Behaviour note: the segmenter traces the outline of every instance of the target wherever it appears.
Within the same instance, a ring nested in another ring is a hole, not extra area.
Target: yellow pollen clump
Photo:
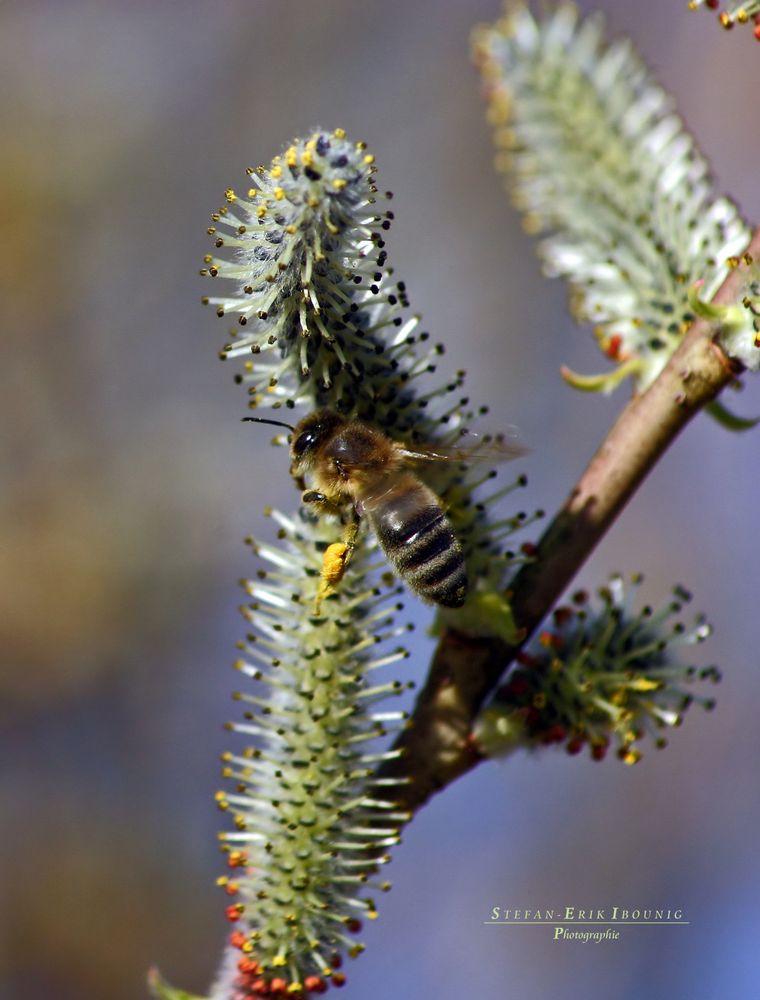
[[[504,125],[509,121],[511,114],[511,103],[508,97],[504,94],[492,98],[492,102],[489,106],[486,114],[487,120],[491,125],[498,126]]]

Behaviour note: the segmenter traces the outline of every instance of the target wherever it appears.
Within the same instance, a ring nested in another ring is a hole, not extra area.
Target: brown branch
[[[413,780],[399,793],[405,807],[414,811],[438,790],[473,767],[480,759],[469,738],[474,716],[526,640],[546,616],[658,459],[696,413],[734,379],[738,371],[713,341],[714,330],[706,320],[696,319],[678,349],[650,388],[627,405],[538,544],[536,560],[520,569],[511,586],[511,602],[515,620],[523,631],[521,643],[512,645],[495,638],[477,638],[448,628],[440,638],[426,683],[418,698],[411,725],[397,740],[396,747],[404,747],[405,755],[382,768],[384,774],[407,775]],[[742,276],[740,267],[733,269],[713,300],[722,304],[735,302]],[[757,260],[760,256],[760,232],[758,228],[747,250]]]

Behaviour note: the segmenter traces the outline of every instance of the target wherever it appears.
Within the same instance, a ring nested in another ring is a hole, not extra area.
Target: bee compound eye
[[[295,456],[300,457],[313,448],[319,437],[317,432],[318,428],[313,428],[303,432],[293,443],[292,449]]]

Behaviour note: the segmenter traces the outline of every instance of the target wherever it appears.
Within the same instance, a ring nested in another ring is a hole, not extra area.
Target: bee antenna
[[[294,432],[295,427],[284,422],[258,417],[246,416],[248,417],[241,418],[243,422],[257,422],[279,426],[286,427],[289,431]]]

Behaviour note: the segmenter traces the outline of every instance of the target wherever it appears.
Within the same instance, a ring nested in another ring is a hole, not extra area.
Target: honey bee
[[[335,570],[324,570],[322,595],[342,576],[353,546],[360,519],[365,516],[393,569],[422,600],[448,608],[460,608],[467,598],[468,582],[463,551],[439,497],[409,466],[416,462],[447,461],[466,462],[485,458],[506,459],[524,453],[516,443],[497,441],[480,448],[429,447],[397,443],[371,424],[347,418],[330,409],[321,409],[303,418],[296,426],[249,416],[243,419],[288,427],[292,434],[290,446],[291,473],[304,490],[301,502],[320,505],[323,510],[342,515],[348,510],[350,521],[338,576],[326,583],[326,576]],[[313,486],[306,490],[307,479]]]

